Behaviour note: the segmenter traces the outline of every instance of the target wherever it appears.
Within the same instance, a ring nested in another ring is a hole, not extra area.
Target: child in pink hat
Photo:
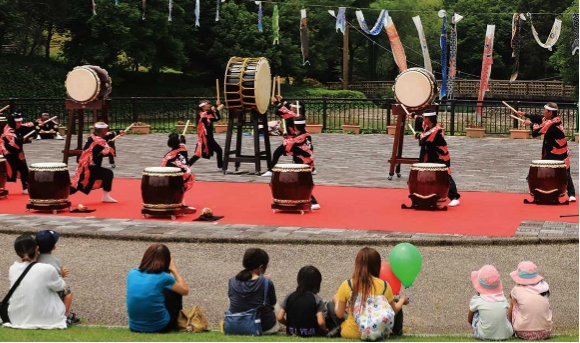
[[[527,261],[523,261],[518,264],[517,270],[510,273],[511,278],[516,282],[516,286],[512,290],[510,295],[511,299],[508,315],[513,326],[516,336],[522,339],[531,340],[547,339],[550,335],[552,330],[552,312],[549,300],[549,285],[538,273],[538,268],[533,262]]]
[[[500,275],[496,268],[491,265],[484,265],[480,270],[471,272],[471,281],[477,293],[470,301],[468,316],[468,321],[472,326],[476,338],[487,340],[503,340],[508,339],[513,336],[513,329],[511,324],[508,319],[507,313],[509,305],[504,295]]]

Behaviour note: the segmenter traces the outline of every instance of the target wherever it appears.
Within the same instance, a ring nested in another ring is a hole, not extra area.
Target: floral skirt
[[[541,330],[535,331],[519,331],[514,329],[514,333],[518,338],[526,340],[543,340],[549,338],[552,330],[550,329]],[[512,315],[512,325],[515,324],[515,320],[519,312],[519,307],[517,303],[513,306]]]

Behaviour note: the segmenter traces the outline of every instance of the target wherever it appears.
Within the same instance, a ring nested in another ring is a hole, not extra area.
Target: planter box
[[[228,125],[226,124],[216,124],[214,125],[215,133],[222,133],[227,132]]]
[[[323,124],[308,124],[306,125],[306,129],[309,133],[313,134],[322,133]]]
[[[360,134],[360,125],[342,125],[342,127],[343,133],[352,132],[353,132],[356,134]]]
[[[525,130],[514,129],[510,130],[510,138],[513,139],[529,139],[530,137],[530,130]]]
[[[178,134],[182,134],[184,129],[185,129],[185,124],[178,124],[177,123],[176,128]],[[193,133],[195,130],[195,125],[192,125],[190,122],[190,124],[188,127],[187,133]]]
[[[66,131],[66,127],[59,127],[58,129],[59,133],[61,136],[65,136]]]
[[[467,137],[478,138],[483,138],[485,134],[485,129],[483,128],[466,128],[466,135]]]
[[[575,142],[579,142],[579,133],[577,132],[575,133],[574,134],[574,140]]]
[[[131,130],[133,133],[144,134],[149,134],[150,132],[150,125],[145,125],[141,126],[133,126]]]
[[[395,135],[396,130],[396,126],[387,126],[387,134],[390,135]]]

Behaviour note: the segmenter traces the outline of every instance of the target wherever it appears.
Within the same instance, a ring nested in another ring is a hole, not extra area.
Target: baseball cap
[[[39,253],[46,253],[50,252],[58,241],[60,235],[56,231],[48,230],[44,230],[37,233],[36,238],[37,245],[39,246]]]

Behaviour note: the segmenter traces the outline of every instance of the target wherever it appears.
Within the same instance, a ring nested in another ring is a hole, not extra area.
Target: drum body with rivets
[[[65,163],[35,163],[30,165],[28,181],[29,185],[29,200],[30,204],[39,207],[60,206],[68,208],[70,191],[70,177],[68,167]]]
[[[105,100],[111,92],[112,88],[112,81],[107,72],[107,71],[97,66],[87,65],[74,68],[71,72],[68,73],[65,85],[68,96],[74,101],[81,104],[87,104],[97,100]]]
[[[143,203],[143,208],[147,210],[160,212],[177,210],[182,208],[182,204],[185,190],[184,191],[183,170],[173,167],[150,167],[144,169],[142,174],[141,191]]]
[[[314,186],[311,169],[307,164],[276,164],[272,170],[273,172],[270,184],[273,199],[273,203],[282,206],[293,206],[303,204],[310,204],[312,192]]]
[[[567,168],[564,161],[554,160],[534,160],[530,165],[528,180],[529,189],[531,194],[535,191],[545,194],[557,193],[559,195],[563,195],[566,193],[567,185]]]
[[[262,115],[266,113],[271,100],[271,88],[272,84],[270,68],[268,60],[262,57],[256,58],[252,58],[232,57],[229,61],[226,70],[224,80],[224,94],[227,107],[237,112],[248,111],[254,110]]]
[[[414,163],[411,167],[408,185],[409,191],[411,195],[415,195],[420,198],[427,198],[436,195],[441,200],[446,199],[449,189],[448,170],[445,164],[429,163]]]

